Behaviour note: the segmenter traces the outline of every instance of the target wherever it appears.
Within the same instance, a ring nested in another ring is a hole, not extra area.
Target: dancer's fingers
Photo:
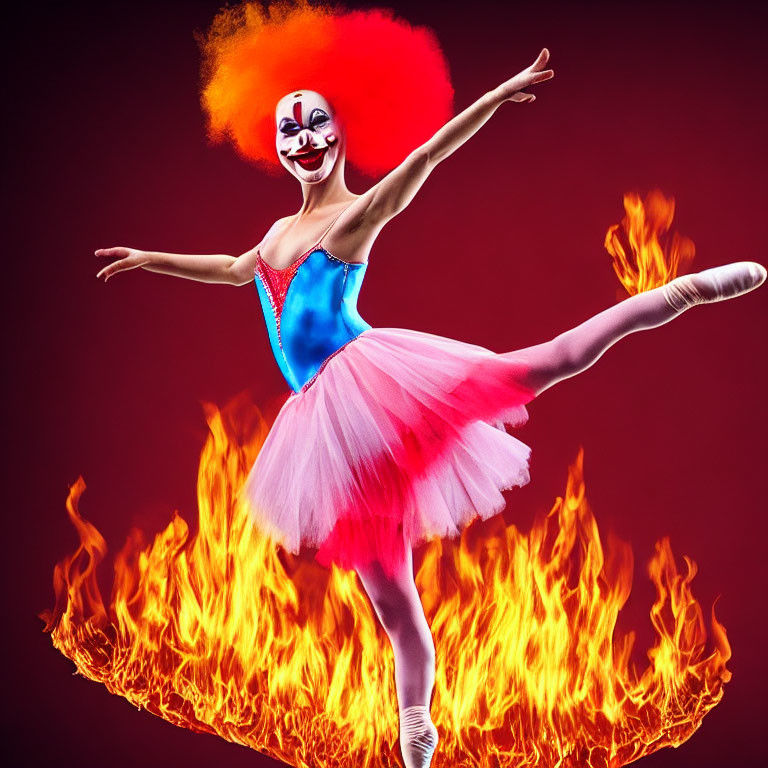
[[[129,249],[125,247],[109,247],[111,248],[98,249],[93,253],[98,257],[105,257],[122,258],[128,255]]]
[[[547,63],[549,59],[550,54],[547,48],[543,48],[539,55],[535,61],[531,66],[532,71],[537,71],[543,68]]]
[[[530,83],[536,83],[544,81],[550,79],[554,76],[554,71],[550,69],[534,73]]]
[[[103,276],[105,282],[110,278],[119,272],[132,268],[130,264],[125,260],[119,260],[101,269],[97,274],[97,278],[102,278]]]

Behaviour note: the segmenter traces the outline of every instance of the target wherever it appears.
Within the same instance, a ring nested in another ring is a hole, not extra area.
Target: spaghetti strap
[[[325,231],[317,242],[316,247],[320,246],[338,219],[355,201],[353,200],[340,211],[333,219]]]
[[[353,200],[340,211],[333,219],[320,238],[310,249],[306,251],[285,268],[279,269],[272,267],[261,258],[262,245],[268,242],[277,223],[276,221],[265,235],[262,240],[256,248],[257,258],[271,270],[275,272],[283,272],[289,269],[297,267],[310,253],[320,247],[323,241],[330,231],[338,219],[351,205],[355,201]]]

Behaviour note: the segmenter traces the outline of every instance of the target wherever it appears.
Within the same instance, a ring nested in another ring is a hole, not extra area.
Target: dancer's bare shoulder
[[[373,239],[365,228],[365,211],[359,204],[360,195],[356,195],[341,202],[325,207],[312,214],[286,216],[274,222],[259,247],[261,258],[270,266],[278,270],[285,269],[313,247],[320,245],[339,260],[351,263],[362,263],[366,261]]]
[[[374,215],[371,206],[371,195],[365,193],[356,196],[351,202],[347,201],[341,208],[341,213],[324,239],[323,245],[332,255],[341,260],[350,263],[367,263],[372,246],[385,223],[381,218]]]

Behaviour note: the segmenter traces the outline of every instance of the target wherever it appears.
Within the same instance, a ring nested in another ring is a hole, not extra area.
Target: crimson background
[[[270,351],[255,292],[133,272],[102,285],[95,278],[94,248],[119,244],[181,252],[241,253],[258,241],[274,218],[296,210],[301,200],[292,178],[269,179],[237,158],[230,148],[207,146],[197,94],[198,54],[191,32],[207,26],[217,2],[136,2],[36,4],[6,19],[7,123],[4,252],[7,361],[5,518],[4,741],[14,765],[269,766],[277,763],[224,741],[175,728],[72,674],[73,665],[52,648],[35,614],[52,603],[51,568],[77,542],[63,510],[67,487],[82,472],[88,485],[81,508],[116,550],[133,524],[152,532],[165,525],[174,507],[194,520],[196,465],[206,431],[200,401],[222,404],[245,388],[263,405],[286,392]],[[436,170],[412,204],[382,234],[372,254],[360,310],[372,325],[416,328],[505,351],[545,340],[617,300],[617,283],[602,245],[605,230],[622,215],[622,193],[658,187],[678,200],[675,228],[696,240],[698,268],[744,258],[765,261],[765,18],[757,3],[477,3],[391,3],[412,21],[435,27],[453,69],[457,110],[529,63],[543,44],[550,47],[557,78],[539,87],[535,105],[504,105],[480,134]],[[651,638],[647,616],[652,594],[644,569],[656,539],[669,534],[676,554],[689,554],[700,566],[694,589],[707,614],[714,598],[735,650],[725,697],[688,744],[647,758],[647,767],[757,765],[764,761],[765,633],[766,314],[768,289],[736,301],[691,312],[672,325],[625,340],[587,373],[544,394],[530,409],[532,419],[519,435],[534,448],[531,485],[512,494],[505,518],[524,527],[563,490],[567,466],[584,445],[588,494],[601,528],[631,541],[636,557],[635,585],[621,626],[638,626],[643,649]],[[358,193],[371,181],[352,173],[349,186]],[[388,120],[420,118],[387,114],[382,120],[382,142]]]

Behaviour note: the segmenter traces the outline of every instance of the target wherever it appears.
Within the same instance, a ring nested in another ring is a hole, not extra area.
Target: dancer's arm
[[[256,258],[256,247],[238,257],[220,254],[214,255],[192,255],[145,251],[123,247],[114,247],[95,251],[97,257],[115,259],[111,263],[100,270],[96,277],[103,278],[105,282],[116,273],[141,267],[145,270],[194,280],[202,282],[236,285],[243,285],[252,281]]]
[[[484,125],[502,103],[509,101],[525,103],[533,101],[535,96],[523,90],[531,85],[549,79],[554,75],[553,70],[545,68],[549,58],[549,51],[544,48],[533,64],[512,78],[485,94],[473,104],[448,122],[424,144],[415,150],[396,168],[359,198],[354,207],[358,207],[362,218],[371,226],[381,226],[407,206],[436,165],[451,154],[462,145]]]

